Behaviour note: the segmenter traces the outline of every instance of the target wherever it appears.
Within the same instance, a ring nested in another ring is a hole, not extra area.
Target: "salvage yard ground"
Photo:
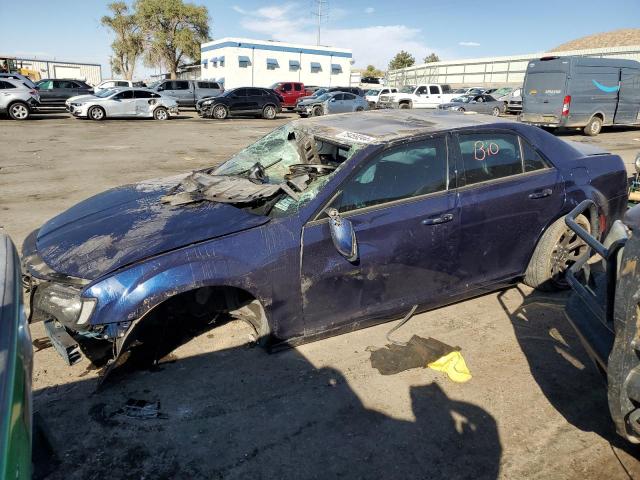
[[[460,346],[474,379],[465,384],[454,384],[442,374],[428,369],[415,369],[391,376],[382,376],[369,364],[369,347],[383,347],[389,323],[271,355],[246,345],[251,332],[242,324],[231,324],[203,333],[178,349],[155,368],[118,373],[97,392],[98,374],[86,359],[69,369],[50,347],[34,353],[34,408],[43,419],[59,462],[50,479],[150,478],[496,478],[613,479],[640,478],[639,450],[616,438],[608,416],[606,391],[561,311],[565,294],[540,294],[522,286],[499,293],[495,293],[415,317],[396,334],[407,339],[414,334]],[[276,120],[237,119],[220,122],[201,120],[190,111],[171,121],[79,121],[62,114],[41,115],[29,122],[0,121],[0,229],[20,245],[27,234],[51,217],[87,197],[114,186],[214,165],[294,116],[282,115]],[[595,138],[564,134],[563,138],[597,143],[622,156],[632,173],[634,156],[640,148],[640,130],[607,130]],[[130,417],[122,408],[129,399],[159,402],[159,416],[146,419]],[[34,340],[45,336],[41,324],[31,326]]]

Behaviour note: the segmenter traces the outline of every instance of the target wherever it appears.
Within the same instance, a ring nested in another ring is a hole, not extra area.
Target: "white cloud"
[[[350,28],[332,28],[325,25],[321,30],[321,44],[352,49],[355,66],[362,68],[369,64],[385,69],[392,58],[401,50],[409,51],[420,61],[426,52],[433,51],[423,42],[421,30],[403,25],[377,25],[368,27]],[[273,40],[312,44],[316,44],[316,32],[314,20],[311,15],[300,15],[302,6],[292,3],[261,7],[254,12],[248,12],[238,7],[232,8],[246,17],[241,20],[242,27],[253,32],[262,34]]]
[[[480,43],[469,41],[462,41],[457,43],[459,44],[458,45],[466,47],[476,47],[480,46]]]
[[[364,9],[365,13],[370,14],[374,13],[375,12],[375,8],[371,7],[368,7]]]

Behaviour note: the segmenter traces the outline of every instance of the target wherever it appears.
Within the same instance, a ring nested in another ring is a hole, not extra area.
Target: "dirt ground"
[[[68,368],[51,347],[34,353],[34,408],[43,420],[58,461],[51,479],[154,478],[294,478],[298,479],[357,478],[615,479],[640,478],[639,449],[616,438],[608,415],[605,388],[563,315],[564,294],[539,294],[521,286],[413,317],[396,335],[406,339],[415,334],[460,346],[474,379],[456,385],[443,374],[429,369],[415,369],[389,376],[380,375],[370,364],[370,347],[383,347],[389,323],[270,355],[248,344],[251,332],[244,324],[231,323],[205,332],[178,348],[157,367],[118,372],[97,392],[98,374],[86,359]],[[27,234],[51,217],[90,195],[118,185],[213,165],[292,117],[285,115],[274,121],[241,119],[219,122],[202,120],[189,113],[168,122],[141,121],[80,122],[63,114],[46,114],[26,123],[0,119],[0,231],[8,233],[19,246]],[[592,139],[578,135],[562,135],[572,140],[597,142],[622,155],[629,168],[640,145],[640,130],[614,130]],[[149,419],[126,416],[122,408],[129,399],[159,402],[159,417]],[[45,337],[41,324],[32,325],[33,339]]]

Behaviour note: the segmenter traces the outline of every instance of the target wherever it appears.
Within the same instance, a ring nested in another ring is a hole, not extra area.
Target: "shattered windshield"
[[[400,89],[400,93],[413,93],[415,86],[407,85],[408,86],[404,86]]]
[[[473,97],[471,96],[464,95],[464,96],[457,97],[452,99],[451,101],[455,103],[469,103]]]
[[[164,202],[177,205],[208,201],[232,204],[240,208],[246,208],[257,214],[276,216],[290,215],[314,197],[337,171],[363,144],[333,143],[329,140],[318,138],[311,131],[307,131],[295,124],[287,124],[277,129],[235,155],[218,167],[194,172],[185,178],[175,190],[163,198]]]
[[[368,96],[377,96],[381,90],[371,89],[367,91],[365,95]]]

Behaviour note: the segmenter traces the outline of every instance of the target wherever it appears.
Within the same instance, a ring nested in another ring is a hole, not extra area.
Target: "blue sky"
[[[466,0],[339,1],[329,0],[329,13],[322,25],[322,44],[354,49],[355,67],[365,67],[370,63],[384,69],[393,54],[402,49],[408,50],[419,61],[431,51],[436,52],[443,60],[538,52],[548,50],[566,41],[589,34],[623,28],[636,28],[640,17],[640,0],[539,0],[532,2],[497,0],[490,2],[477,2]],[[103,63],[103,77],[109,76],[108,60],[112,38],[108,30],[100,25],[100,17],[107,13],[108,1],[92,0],[38,0],[20,1],[0,0],[0,54]],[[286,1],[194,0],[196,4],[207,6],[211,19],[211,37],[235,36],[309,43],[315,43],[315,30],[311,0]],[[140,66],[136,76],[144,77],[149,71]]]

